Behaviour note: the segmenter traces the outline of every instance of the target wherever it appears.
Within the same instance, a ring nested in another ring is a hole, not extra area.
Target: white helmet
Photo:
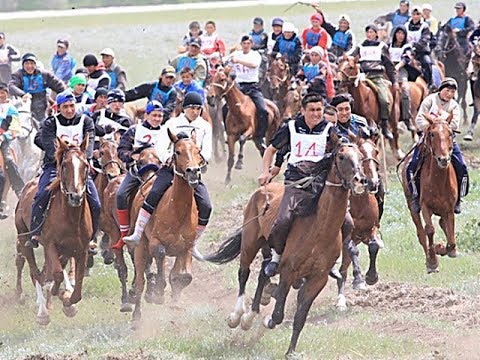
[[[283,32],[296,32],[297,30],[294,24],[290,22],[284,22],[282,29]]]
[[[339,16],[339,21],[338,19],[339,23],[341,21],[347,21],[349,24],[350,26],[351,22],[350,17],[348,15],[344,14],[343,14]]]

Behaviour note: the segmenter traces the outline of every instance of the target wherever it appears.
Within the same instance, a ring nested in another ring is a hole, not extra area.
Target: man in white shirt
[[[266,106],[263,95],[258,85],[259,79],[259,68],[262,60],[260,54],[256,51],[252,50],[253,40],[248,34],[242,37],[241,42],[242,50],[235,51],[231,56],[230,61],[233,65],[234,72],[236,76],[235,80],[241,90],[244,94],[249,96],[256,106],[257,114],[257,130],[255,136],[257,138],[264,144],[264,139],[268,124],[268,115]]]

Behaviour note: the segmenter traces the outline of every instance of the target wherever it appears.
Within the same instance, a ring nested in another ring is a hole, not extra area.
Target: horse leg
[[[480,112],[480,94],[478,94],[478,95],[474,97],[474,112],[472,117],[471,124],[468,130],[466,135],[464,136],[464,140],[468,141],[472,141],[473,140],[474,130],[477,123]]]
[[[432,221],[432,215],[431,211],[427,208],[422,208],[422,216],[425,223],[425,231],[428,238],[428,245],[427,268],[428,273],[438,272],[438,261],[434,241],[435,228]]]
[[[359,250],[357,246],[353,240],[349,240],[351,241],[347,244],[348,253],[352,261],[353,267],[353,274],[354,278],[352,286],[354,290],[366,290],[366,286],[362,276],[361,271],[359,257]]]
[[[101,240],[100,244],[101,252],[101,256],[102,256],[104,260],[104,264],[109,265],[113,263],[115,258],[113,252],[113,251],[110,246],[110,239],[107,233],[104,233]]]
[[[307,316],[313,302],[328,281],[328,271],[323,271],[325,275],[317,276],[309,278],[300,290],[297,296],[297,309],[294,317],[293,328],[290,344],[287,353],[287,357],[295,352],[299,336],[305,324]]]
[[[17,240],[15,262],[17,271],[16,284],[16,295],[17,301],[22,302],[23,302],[22,297],[23,290],[22,283],[22,276],[23,270],[26,260],[21,250],[21,245],[19,244],[19,240]]]
[[[43,290],[42,286],[38,280],[35,280],[35,285],[37,297],[37,305],[39,306],[37,314],[37,323],[44,326],[49,324],[50,322],[50,318],[48,310],[46,306],[46,302],[45,298],[43,294]]]
[[[154,245],[154,246],[150,248],[150,253],[155,259],[157,268],[157,272],[155,276],[155,282],[152,300],[153,303],[158,304],[164,304],[164,291],[167,284],[165,278],[165,266],[166,266],[165,262],[166,254],[165,247],[159,243]]]
[[[172,299],[174,303],[178,302],[181,294],[182,290],[190,284],[193,278],[191,272],[191,251],[186,252],[186,253],[176,257],[174,264],[169,276],[169,280],[172,290]]]
[[[427,271],[429,268],[429,254],[427,244],[427,235],[421,219],[420,214],[416,213],[412,208],[412,199],[407,197],[407,203],[410,213],[412,220],[414,223],[416,228],[417,236],[418,240],[424,251],[426,257]],[[432,272],[434,271],[433,269]]]
[[[68,317],[74,317],[78,311],[74,305],[78,303],[82,298],[82,293],[83,281],[85,273],[87,262],[87,250],[77,252],[75,259],[75,287],[73,292],[70,297],[64,297],[63,302],[63,310],[64,314]]]
[[[236,137],[237,136],[229,134],[228,136],[227,134],[228,155],[227,166],[227,175],[225,180],[225,184],[229,184],[231,181],[231,171],[234,164],[235,147]]]
[[[238,273],[239,291],[234,309],[234,311],[228,316],[227,323],[230,328],[236,328],[240,323],[242,316],[246,311],[245,296],[246,283],[247,283],[249,277],[250,271],[249,267],[245,267],[241,265],[239,268]],[[248,330],[247,326],[244,329],[244,325],[242,322],[242,330]]]
[[[368,245],[369,257],[370,261],[369,268],[366,274],[365,279],[366,283],[369,285],[375,285],[378,281],[378,274],[376,268],[376,261],[379,249],[380,249],[379,242],[378,244],[377,238],[380,234],[375,234],[375,236],[371,239],[370,240]]]
[[[75,285],[75,258],[71,257],[73,258],[70,258],[70,269],[68,274],[68,278],[71,285],[73,288]],[[64,271],[65,273],[65,270]]]
[[[117,272],[118,277],[121,283],[121,287],[122,291],[120,312],[130,312],[133,310],[131,305],[129,301],[127,286],[128,269],[127,268],[124,257],[123,248],[118,250],[113,250],[115,257],[115,265]]]
[[[447,241],[446,253],[449,257],[453,258],[457,257],[456,243],[455,236],[455,218],[453,214],[449,214],[449,215],[440,219],[440,224],[445,234]]]
[[[146,246],[144,241],[141,241],[139,246],[136,247],[134,254],[134,265],[135,269],[134,284],[134,289],[135,307],[132,316],[132,320],[135,322],[140,320],[141,316],[141,303],[145,280],[144,276],[146,265],[147,255],[147,251]]]
[[[344,231],[344,226],[342,226],[342,238],[343,236],[342,243],[342,263],[339,271],[342,276],[342,279],[337,279],[337,287],[338,291],[336,307],[341,311],[346,311],[347,309],[345,293],[345,286],[348,275],[348,268],[351,262],[351,256],[350,258],[348,247],[351,240],[350,235]]]
[[[246,142],[246,138],[242,135],[239,140],[239,151],[236,164],[235,165],[235,169],[240,170],[243,168],[244,151],[244,147]]]
[[[267,328],[274,330],[275,326],[283,322],[286,301],[292,282],[282,279],[282,273],[280,276],[280,281],[276,290],[276,303],[272,315],[265,317],[263,325]]]

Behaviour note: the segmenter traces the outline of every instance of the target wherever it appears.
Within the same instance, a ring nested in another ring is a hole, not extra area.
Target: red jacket
[[[317,30],[315,30],[310,27],[303,30],[302,36],[303,48],[308,50],[314,46],[319,46],[326,50],[329,36],[326,30],[321,27]]]

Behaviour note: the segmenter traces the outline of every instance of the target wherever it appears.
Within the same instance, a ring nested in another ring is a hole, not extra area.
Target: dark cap
[[[67,48],[69,47],[69,43],[68,40],[63,39],[59,39],[58,41],[57,39],[57,46]]]
[[[402,4],[402,3],[407,5],[408,7],[410,5],[410,1],[408,0],[400,0],[400,2],[398,3]]]
[[[103,87],[98,87],[95,92],[94,99],[95,100],[100,96],[107,96],[109,90]]]
[[[272,26],[283,26],[284,21],[283,20],[282,18],[277,17],[272,19]]]
[[[376,25],[374,24],[370,24],[365,27],[365,32],[369,31],[367,30],[372,30],[376,33],[378,33],[378,29]]]
[[[243,43],[245,41],[252,41],[253,43],[252,37],[249,35],[243,35],[241,38],[241,43]]]
[[[83,60],[83,64],[85,67],[92,66],[96,66],[98,65],[98,61],[95,55],[91,54],[88,54],[84,56]]]
[[[201,48],[201,39],[199,38],[192,38],[189,42],[188,44],[191,45],[196,46],[200,48]]]
[[[169,65],[162,69],[161,75],[171,76],[175,77],[176,73],[176,71],[174,67]]]
[[[335,106],[335,107],[340,104],[345,102],[349,102],[351,106],[353,103],[353,98],[350,94],[346,93],[342,93],[337,95],[331,100],[330,105]]]
[[[27,61],[33,61],[35,64],[37,61],[37,60],[36,56],[32,53],[25,53],[22,57],[22,65]]]
[[[454,7],[456,9],[463,8],[465,11],[466,7],[466,4],[463,2],[457,2]]]
[[[265,24],[264,23],[263,19],[259,17],[255,17],[253,21],[253,24],[261,25]]]
[[[183,108],[187,108],[193,106],[203,106],[203,102],[202,98],[197,92],[191,91],[186,94],[184,99],[182,105]]]

